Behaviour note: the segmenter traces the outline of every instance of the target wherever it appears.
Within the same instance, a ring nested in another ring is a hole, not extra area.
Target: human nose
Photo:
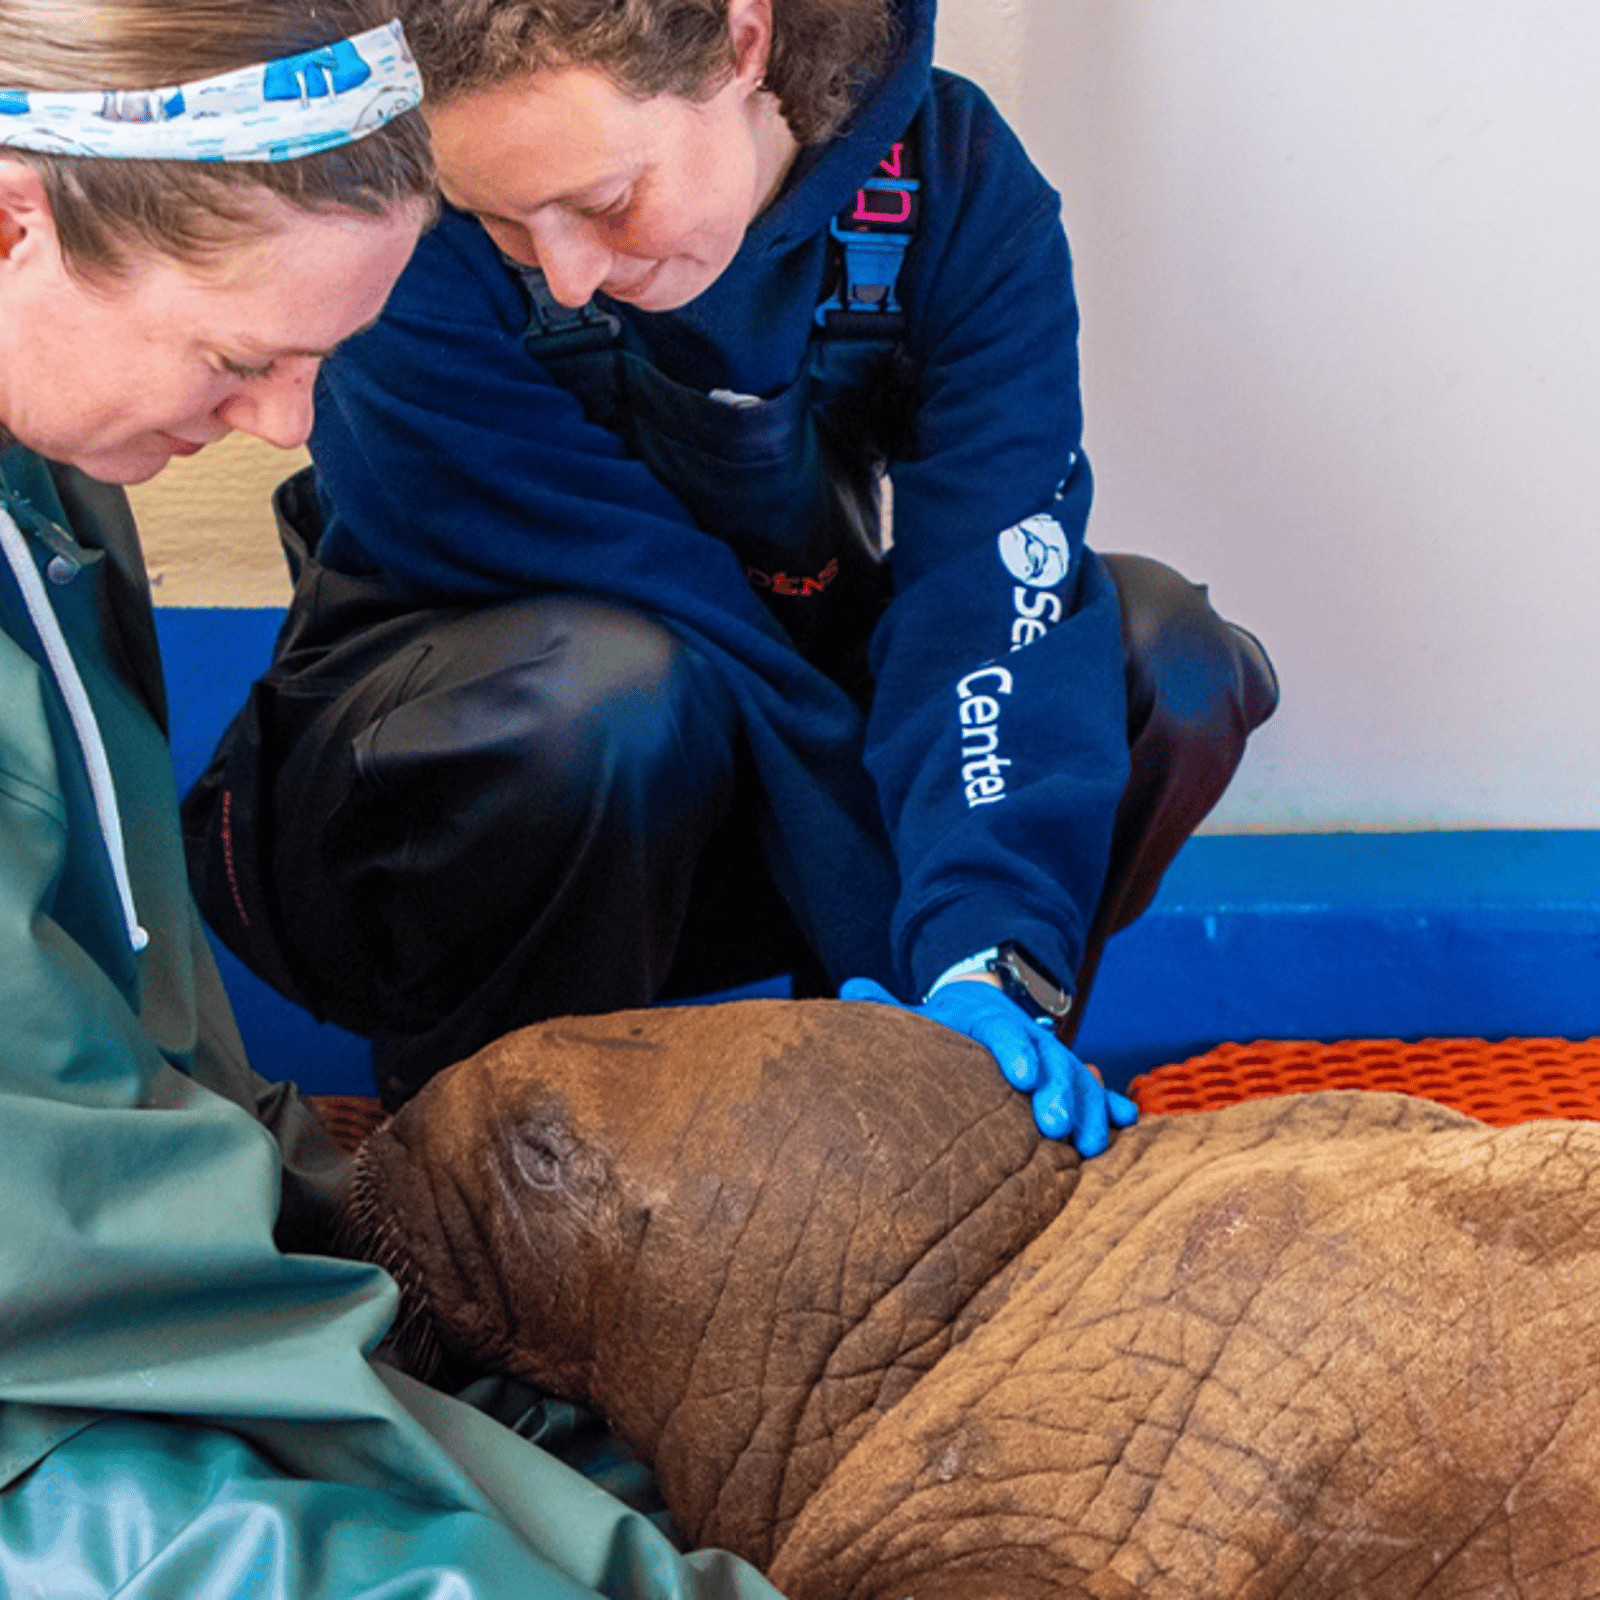
[[[228,427],[249,434],[285,450],[303,445],[309,437],[313,418],[313,384],[321,362],[313,357],[282,358],[270,373],[254,378],[219,407],[216,414]]]
[[[536,265],[543,271],[550,293],[559,304],[575,308],[585,305],[605,281],[615,259],[614,253],[581,218],[545,217],[528,224],[527,233]]]

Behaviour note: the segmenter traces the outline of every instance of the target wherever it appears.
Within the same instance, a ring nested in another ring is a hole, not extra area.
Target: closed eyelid
[[[239,380],[246,381],[268,375],[277,364],[277,357],[252,360],[229,356],[218,351],[213,358],[216,366],[227,376]]]
[[[295,351],[253,361],[248,361],[222,356],[217,357],[217,367],[232,383],[243,386],[302,382],[308,385],[313,381],[325,357],[322,353]]]
[[[231,356],[219,351],[213,351],[214,358],[230,375],[242,378],[261,377],[286,364],[297,362],[308,362],[320,365],[334,353],[336,346],[329,348],[294,348],[280,349],[253,357]],[[347,334],[338,342],[343,343],[375,327],[381,317],[375,316]]]
[[[625,209],[631,204],[633,196],[633,188],[631,184],[614,196],[606,200],[572,207],[582,216],[597,218],[613,215]]]
[[[490,211],[468,209],[468,215],[484,226],[520,227],[524,224],[517,219],[509,217]]]

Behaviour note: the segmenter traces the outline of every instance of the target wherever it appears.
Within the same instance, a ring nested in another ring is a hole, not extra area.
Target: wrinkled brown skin
[[[976,1046],[903,1011],[833,1002],[751,1004],[550,1022],[510,1036],[442,1076],[368,1143],[361,1160],[362,1209],[403,1281],[417,1287],[447,1349],[594,1404],[654,1467],[674,1516],[694,1541],[744,1554],[796,1600],[1123,1600],[1352,1600],[1600,1596],[1600,1125],[1555,1122],[1497,1131],[1427,1102],[1384,1094],[1320,1093],[1142,1122],[1091,1163],[1035,1135],[1028,1109]]]

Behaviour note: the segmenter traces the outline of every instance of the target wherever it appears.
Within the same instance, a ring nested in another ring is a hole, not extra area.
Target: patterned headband
[[[310,51],[167,88],[131,91],[60,92],[0,89],[0,145],[60,155],[124,159],[277,162],[357,141],[422,102],[422,85],[398,20]]]

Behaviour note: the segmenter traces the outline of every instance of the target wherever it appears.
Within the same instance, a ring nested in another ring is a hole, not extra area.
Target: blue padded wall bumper
[[[1149,912],[1109,945],[1078,1045],[1115,1085],[1162,1062],[1184,1059],[1222,1041],[1267,1038],[1600,1036],[1600,831],[1200,836],[1181,852]],[[164,610],[157,612],[172,706],[173,750],[181,790],[198,774],[220,732],[269,658],[279,610]],[[282,1000],[224,951],[218,955],[256,1067],[269,1077],[294,1076],[308,1093],[371,1094],[374,1083],[364,1041],[316,1021]],[[786,992],[779,981],[756,992]]]
[[[1081,1052],[1117,1080],[1165,1061],[1183,1059],[1222,1041],[1268,1038],[1589,1037],[1600,1035],[1600,831],[1475,831],[1198,837],[1180,853],[1147,915],[1111,943],[1079,1041]]]

